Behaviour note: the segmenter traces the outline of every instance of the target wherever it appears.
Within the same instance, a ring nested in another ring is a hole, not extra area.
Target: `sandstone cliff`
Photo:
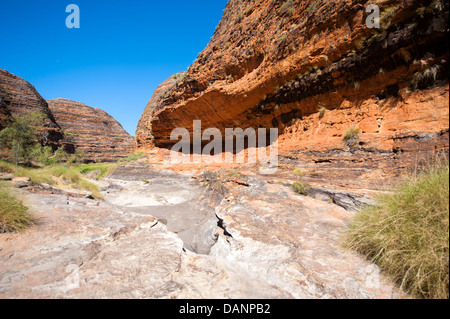
[[[381,10],[379,30],[366,27],[366,7],[372,2],[361,0],[340,0],[336,1],[298,0],[279,1],[267,0],[247,1],[230,0],[210,43],[180,80],[169,86],[165,83],[163,96],[157,91],[148,106],[138,126],[136,137],[138,147],[145,151],[154,146],[168,147],[174,143],[170,139],[170,133],[176,126],[192,130],[192,120],[202,120],[202,127],[231,128],[263,127],[280,129],[280,155],[298,158],[308,156],[326,157],[360,155],[372,157],[409,153],[414,154],[421,150],[434,152],[439,149],[448,149],[449,114],[448,59],[448,1],[400,0],[376,1]],[[347,130],[353,127],[360,129],[359,137],[346,142],[342,140]]]
[[[42,113],[44,116],[43,142],[48,145],[55,147],[61,146],[61,141],[63,137],[62,131],[60,127],[56,122],[49,108],[47,103],[30,83],[19,77],[12,74],[5,70],[0,69],[0,131],[11,121],[13,121],[14,116],[26,115],[32,112]]]
[[[62,128],[65,134],[65,142],[69,144],[73,144],[75,148],[84,151],[86,161],[98,161],[113,162],[129,155],[134,149],[135,145],[134,138],[128,134],[116,120],[104,111],[99,109],[90,107],[81,103],[65,99],[48,100],[49,107],[57,122]]]
[[[148,149],[152,148],[155,144],[154,136],[152,134],[152,126],[153,115],[156,109],[165,99],[167,94],[172,91],[185,76],[186,72],[181,72],[172,76],[168,79],[158,86],[149,102],[146,107],[138,123],[136,134],[139,138],[138,144],[141,147]]]

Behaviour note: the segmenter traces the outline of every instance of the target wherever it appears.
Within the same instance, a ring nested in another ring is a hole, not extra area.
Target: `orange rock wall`
[[[139,124],[136,137],[138,147],[147,150],[153,146],[171,147],[170,134],[174,128],[181,127],[192,130],[192,120],[202,120],[202,127],[233,128],[275,127],[280,129],[280,154],[332,151],[336,149],[344,150],[350,146],[342,141],[346,130],[352,126],[361,128],[358,144],[351,146],[371,152],[393,153],[416,149],[419,144],[428,149],[448,148],[448,65],[449,53],[447,39],[449,6],[447,1],[394,0],[377,2],[381,10],[380,29],[368,29],[365,23],[367,16],[365,9],[372,1],[351,0],[325,1],[310,0],[278,1],[261,0],[248,2],[231,0],[224,11],[224,15],[211,41],[180,81],[164,90],[164,95],[156,93]]]

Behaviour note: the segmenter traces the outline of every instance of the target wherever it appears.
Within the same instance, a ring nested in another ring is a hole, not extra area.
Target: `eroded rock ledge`
[[[348,128],[358,126],[361,130],[359,147],[371,153],[372,158],[384,153],[412,152],[417,154],[417,149],[437,150],[448,147],[448,66],[449,54],[447,38],[449,4],[445,1],[414,1],[392,0],[377,2],[381,10],[381,29],[370,29],[365,26],[366,16],[365,9],[371,1],[293,1],[286,7],[284,1],[263,0],[248,2],[233,0],[227,4],[223,17],[210,43],[184,75],[163,85],[164,90],[157,91],[145,111],[137,130],[137,146],[145,151],[154,146],[165,147],[171,146],[170,133],[174,128],[181,127],[192,130],[193,120],[202,120],[202,127],[228,128],[275,127],[280,129],[280,151],[282,155],[332,151],[348,147],[341,139]],[[422,135],[431,136],[422,140]]]

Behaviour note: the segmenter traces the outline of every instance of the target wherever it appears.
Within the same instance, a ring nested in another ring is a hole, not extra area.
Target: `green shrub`
[[[305,176],[305,172],[301,169],[299,168],[295,168],[293,172],[294,176],[295,176],[299,179],[301,179]]]
[[[302,179],[306,176],[306,172],[300,168],[296,168],[295,170],[294,168],[293,175],[295,176],[298,181],[293,184],[292,187],[295,193],[306,196],[308,195],[310,190],[310,186],[302,181]]]
[[[380,26],[382,30],[387,30],[392,24],[393,20],[395,16],[398,11],[399,7],[397,6],[391,6],[393,7],[384,8],[382,11],[381,9],[379,21],[380,21]]]
[[[99,199],[104,199],[97,185],[85,179],[83,175],[87,174],[94,171],[98,171],[97,181],[110,174],[121,165],[140,159],[146,154],[142,153],[134,153],[127,157],[115,163],[84,164],[82,165],[62,165],[57,163],[60,161],[68,163],[71,157],[66,158],[67,154],[61,148],[53,154],[55,161],[51,160],[47,161],[48,165],[41,168],[30,168],[16,165],[4,161],[0,161],[0,171],[14,174],[16,176],[30,178],[30,184],[47,184],[56,186],[69,187],[81,190],[85,190],[93,193],[93,197]],[[43,155],[52,153],[51,148],[39,148]]]
[[[449,168],[447,164],[430,168],[425,172],[415,174],[400,186],[393,194],[383,195],[378,198],[378,206],[365,208],[358,213],[344,237],[345,246],[355,250],[364,255],[386,272],[403,288],[410,293],[420,297],[437,299],[438,298],[449,299]]]
[[[55,182],[54,181],[52,177],[48,172],[43,169],[34,169],[21,167],[19,166],[13,173],[17,176],[22,177],[26,177],[30,178],[31,185],[32,184],[36,184],[43,183],[51,185]]]
[[[63,147],[58,148],[55,152],[50,146],[44,147],[40,145],[36,145],[32,152],[32,160],[35,162],[45,166],[50,166],[64,163],[70,165],[83,162],[85,156],[83,150],[76,150],[75,154],[70,154],[65,151]]]
[[[76,167],[79,172],[84,175],[93,172],[98,171],[96,178],[98,180],[100,180],[107,176],[111,174],[121,165],[129,163],[140,159],[145,156],[145,153],[133,153],[127,157],[122,159],[115,163],[104,163],[84,164]]]
[[[51,147],[42,147],[41,145],[37,145],[33,148],[32,155],[32,159],[37,162],[42,164],[43,165],[52,165],[55,163],[52,158],[53,154],[53,151]]]
[[[13,173],[14,171],[14,167],[11,166],[13,165],[7,162],[3,161],[0,160],[0,172],[7,173]]]
[[[74,167],[58,166],[54,166],[44,169],[43,168],[43,173],[48,175],[53,176],[67,184],[71,187],[76,189],[88,191],[92,193],[94,198],[103,199],[103,196],[97,186],[91,182],[83,178],[82,174],[80,173],[78,168]]]
[[[18,116],[14,117],[13,121],[7,125],[7,127],[0,131],[0,146],[2,150],[2,156],[8,160],[9,160],[17,165],[22,161],[28,161],[30,160],[35,146],[39,138],[40,125],[41,127],[45,116],[37,112],[33,112],[27,115]]]
[[[300,182],[295,182],[297,183],[294,183],[292,187],[293,187],[294,192],[301,195],[308,195],[310,190],[310,186],[304,183]]]
[[[34,219],[30,213],[28,212],[28,208],[24,206],[22,202],[13,196],[9,190],[2,184],[0,184],[0,233],[9,232],[15,232],[22,231],[33,225]]]

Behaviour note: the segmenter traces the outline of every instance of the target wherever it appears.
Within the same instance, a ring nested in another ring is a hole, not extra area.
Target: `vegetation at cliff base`
[[[46,184],[64,189],[65,188],[71,188],[91,192],[93,197],[99,199],[104,199],[97,185],[85,179],[78,166],[69,167],[71,166],[59,165],[47,166],[40,168],[31,168],[19,166],[6,162],[0,160],[0,172],[4,172],[11,173],[15,176],[22,177],[26,177],[30,178],[30,182],[32,185],[37,184]]]
[[[109,175],[117,168],[116,164],[106,163],[96,163],[92,164],[84,164],[79,166],[78,169],[80,173],[84,175],[87,174],[94,172],[96,176],[94,177],[98,180],[100,180]]]
[[[129,163],[129,162],[138,160],[142,158],[146,154],[142,153],[132,153],[127,157],[123,159],[119,160],[119,163]]]
[[[67,162],[61,163],[54,162],[54,159],[48,159],[49,162],[41,167],[28,167],[5,161],[0,160],[0,173],[9,173],[18,177],[29,177],[31,185],[40,184],[45,184],[64,189],[76,189],[90,192],[95,199],[104,199],[98,186],[85,178],[85,174],[96,171],[96,176],[98,180],[110,174],[119,166],[138,159],[144,156],[144,153],[133,154],[115,163],[79,164],[74,164],[68,165]],[[0,233],[22,231],[33,225],[33,218],[26,206],[12,194],[12,192],[4,183],[0,183]],[[43,152],[48,152],[48,150],[43,149]]]
[[[24,206],[20,200],[18,200],[4,184],[0,183],[0,233],[9,232],[22,231],[26,229],[33,224],[33,219],[32,215],[28,212],[28,208]]]
[[[34,112],[24,116],[16,116],[12,122],[7,124],[6,128],[0,131],[0,146],[2,151],[0,154],[2,157],[6,157],[17,165],[23,160],[29,160],[35,147],[39,132],[39,126],[43,125],[44,115]]]
[[[105,163],[83,164],[84,158],[83,151],[78,150],[73,154],[69,154],[61,147],[55,149],[46,143],[47,139],[43,130],[44,118],[42,114],[32,112],[27,115],[16,116],[10,123],[4,123],[5,128],[0,133],[0,172],[6,172],[18,177],[28,177],[31,184],[46,184],[64,189],[71,188],[91,192],[94,198],[104,199],[97,185],[85,179],[87,173],[95,172],[94,177],[99,180],[110,174],[121,165],[143,158],[143,153],[133,154],[115,163]],[[5,197],[4,200],[10,199],[13,197]]]
[[[140,159],[146,154],[142,153],[132,153],[127,157],[120,160],[115,163],[103,163],[83,164],[78,167],[79,172],[83,174],[88,174],[92,172],[96,172],[96,180],[100,180],[109,175],[110,175],[121,165],[127,164],[133,161],[135,161]]]
[[[449,299],[449,168],[447,160],[445,164],[439,164],[414,174],[391,194],[378,197],[378,206],[365,208],[357,214],[350,228],[345,235],[345,245],[365,255],[393,278],[406,291],[416,296],[434,299]]]

